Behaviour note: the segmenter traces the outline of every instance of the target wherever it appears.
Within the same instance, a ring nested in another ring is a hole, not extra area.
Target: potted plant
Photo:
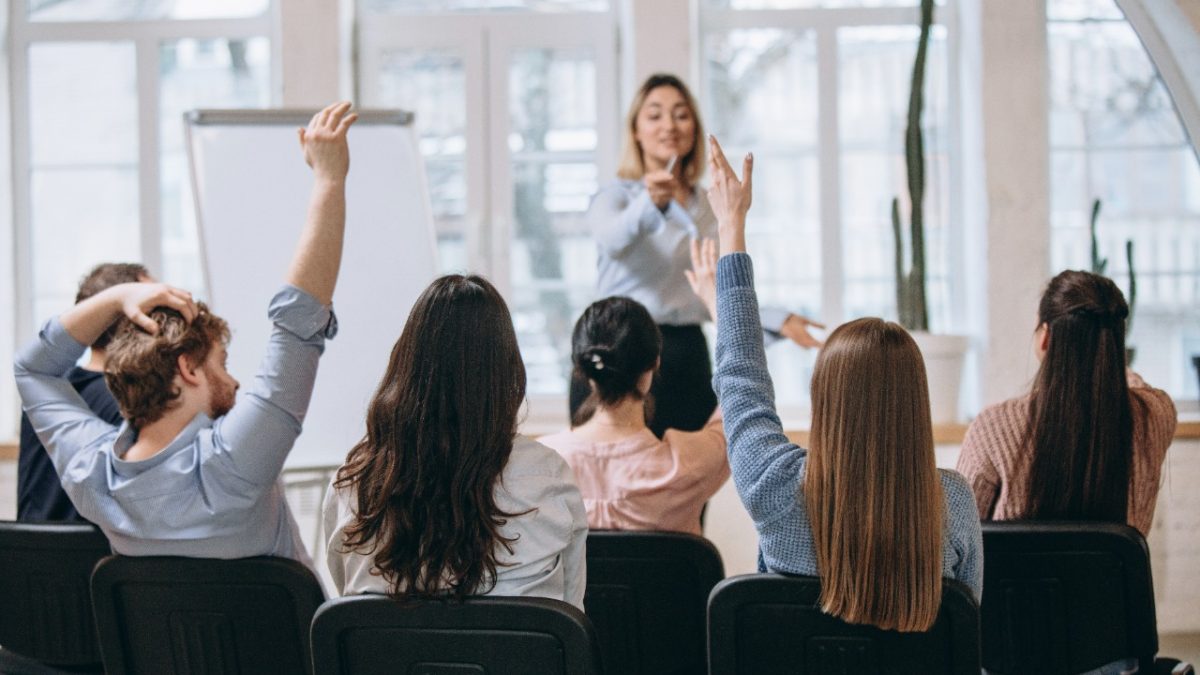
[[[1131,334],[1137,295],[1137,284],[1134,263],[1134,242],[1128,238],[1125,243],[1125,250],[1129,280],[1129,291],[1126,297],[1128,308],[1128,315],[1126,323],[1126,356],[1128,365],[1132,365],[1136,352],[1135,348],[1129,346],[1128,339]],[[1091,253],[1091,272],[1098,275],[1105,275],[1108,259],[1100,257],[1097,235],[1097,225],[1102,206],[1101,200],[1097,198],[1093,200],[1090,223]]]
[[[899,198],[893,198],[891,213],[895,250],[894,258],[897,306],[900,323],[912,334],[925,359],[933,423],[956,423],[959,419],[959,402],[964,359],[969,342],[966,335],[930,334],[927,301],[923,211],[925,169],[922,127],[923,93],[929,37],[933,18],[934,0],[922,0],[920,8],[920,35],[913,70],[905,135],[905,151],[907,182],[910,199],[909,234],[909,267],[905,269],[904,245]]]

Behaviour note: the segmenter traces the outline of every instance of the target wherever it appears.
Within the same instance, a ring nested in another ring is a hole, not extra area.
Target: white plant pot
[[[959,416],[961,387],[965,356],[969,345],[969,337],[962,335],[943,335],[919,331],[911,333],[924,358],[927,376],[932,420],[934,424],[953,424],[961,421]]]

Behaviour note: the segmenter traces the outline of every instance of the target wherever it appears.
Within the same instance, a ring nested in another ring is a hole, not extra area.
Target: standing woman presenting
[[[691,432],[702,428],[716,407],[707,342],[700,325],[709,318],[707,310],[691,289],[684,274],[690,269],[690,242],[694,239],[716,237],[716,220],[702,190],[696,189],[705,164],[703,130],[695,101],[685,84],[672,74],[654,74],[638,89],[626,117],[624,147],[617,179],[596,193],[586,216],[598,247],[597,297],[626,296],[646,306],[662,333],[661,367],[651,389],[650,428],[660,439],[667,427]],[[806,348],[821,344],[806,331],[811,322],[782,310],[764,307],[761,319],[766,332],[789,338]],[[590,392],[590,383],[577,377],[571,382],[570,409],[573,414]]]

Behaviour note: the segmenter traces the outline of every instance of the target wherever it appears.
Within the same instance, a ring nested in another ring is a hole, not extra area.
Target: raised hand
[[[685,271],[685,275],[693,291],[701,300],[709,312],[712,319],[716,321],[716,272],[718,256],[716,242],[712,239],[692,239],[690,243],[690,250],[692,269]]]
[[[300,143],[306,163],[312,168],[318,177],[341,180],[347,175],[349,167],[349,153],[346,138],[347,129],[358,119],[357,113],[350,113],[351,103],[346,100],[328,106],[314,115],[307,127],[298,130]]]
[[[753,154],[747,154],[743,162],[743,179],[739,180],[731,167],[715,137],[710,135],[708,139],[709,143],[709,172],[712,177],[712,183],[707,193],[712,210],[717,219],[721,253],[722,255],[733,252],[745,251],[745,218],[752,202],[752,182]]]

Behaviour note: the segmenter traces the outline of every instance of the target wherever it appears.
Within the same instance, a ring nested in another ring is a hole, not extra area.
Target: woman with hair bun
[[[1040,301],[1033,348],[1041,362],[1030,393],[984,409],[968,428],[957,468],[970,480],[982,520],[1041,519],[1125,522],[1147,535],[1152,522],[1164,459],[1178,422],[1175,407],[1167,393],[1151,387],[1125,365],[1125,327],[1129,309],[1120,290],[1110,279],[1084,271],[1064,271],[1051,280]]]
[[[661,361],[662,335],[646,307],[627,297],[610,297],[589,305],[576,324],[572,339],[573,376],[588,383],[589,393],[573,415],[571,430],[539,439],[559,452],[573,469],[584,500],[590,528],[675,531],[702,535],[700,517],[704,504],[720,487],[729,475],[720,410],[714,410],[702,428],[692,433],[668,428],[660,439],[647,426],[654,404],[650,387]],[[688,275],[694,289],[711,309],[714,296],[715,244],[710,240],[692,245],[696,269]]]

